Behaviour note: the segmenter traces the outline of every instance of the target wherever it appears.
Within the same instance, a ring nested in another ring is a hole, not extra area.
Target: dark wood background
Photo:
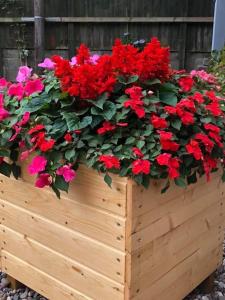
[[[205,64],[210,53],[211,48],[214,0],[44,0],[45,6],[45,42],[46,56],[56,53],[69,58],[75,53],[74,49],[82,42],[86,43],[93,52],[106,52],[110,50],[115,38],[122,36],[124,32],[129,32],[135,40],[143,38],[147,40],[153,36],[157,36],[163,44],[171,46],[171,59],[173,67],[190,69],[199,67]],[[11,80],[15,79],[16,69],[27,58],[20,54],[28,49],[27,63],[32,66],[34,58],[34,19],[33,0],[0,0],[0,75],[4,75]]]

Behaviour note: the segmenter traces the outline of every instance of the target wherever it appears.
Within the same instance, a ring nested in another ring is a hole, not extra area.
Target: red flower
[[[45,126],[41,124],[37,124],[35,127],[31,128],[28,132],[29,135],[30,133],[30,135],[37,132],[37,131],[41,131],[41,130],[45,129]]]
[[[194,84],[194,80],[191,77],[187,76],[185,77],[181,77],[178,81],[179,84],[183,92],[189,92],[192,88]]]
[[[115,129],[116,127],[116,126],[111,124],[110,122],[106,121],[104,123],[103,121],[103,126],[97,130],[97,133],[101,135],[106,134],[104,133],[109,132]]]
[[[74,130],[74,133],[78,135],[81,134],[82,131],[80,130]]]
[[[125,123],[122,122],[115,124],[120,127],[127,127],[128,125],[128,123]]]
[[[85,46],[87,45],[81,44],[77,51],[77,57],[76,55],[77,64],[82,65],[80,64],[84,64],[84,63],[89,61],[90,57],[90,54],[89,49]]]
[[[139,157],[143,157],[144,156],[142,152],[139,148],[136,147],[135,146],[132,150],[134,154],[135,155]]]
[[[158,164],[163,166],[167,166],[168,168],[169,177],[174,179],[175,178],[179,177],[179,175],[180,175],[178,170],[179,168],[179,162],[178,158],[173,158],[172,159],[171,154],[167,153],[163,153],[163,154],[158,155],[156,159]]]
[[[175,107],[169,106],[165,106],[164,108],[165,112],[167,112],[169,115],[173,115],[177,113],[175,112],[177,112]]]
[[[195,104],[194,103],[191,99],[190,97],[190,99],[188,98],[184,99],[181,99],[179,103],[178,102],[177,107],[183,110],[183,109],[187,109],[189,111],[194,112],[192,113],[196,112]]]
[[[73,140],[72,135],[69,133],[67,133],[67,135],[66,133],[64,137],[65,141],[67,141],[69,143]]]
[[[150,120],[154,128],[159,129],[163,129],[168,127],[168,125],[167,121],[163,118],[161,118],[155,115],[152,115]]]
[[[141,174],[146,174],[146,175],[150,173],[150,161],[141,159],[137,159],[139,160],[135,160],[132,164],[132,173],[136,175]]]
[[[211,131],[210,130],[209,135],[218,145],[218,146],[222,148],[223,146],[222,142],[221,141],[222,138],[218,133]]]
[[[186,149],[188,153],[192,154],[196,160],[199,160],[203,158],[203,155],[200,147],[198,142],[192,139],[191,139],[190,143],[186,145]]]
[[[194,124],[194,115],[190,112],[184,110],[179,107],[177,109],[177,114],[180,118],[183,124],[186,125],[190,125]]]
[[[199,133],[195,135],[195,139],[201,141],[204,145],[206,149],[207,152],[211,153],[212,150],[214,146],[214,144],[208,137],[208,136],[202,133]]]
[[[204,170],[206,174],[207,180],[208,182],[210,179],[210,172],[217,167],[217,160],[212,158],[211,157],[207,155],[207,156],[204,157],[203,164]]]
[[[50,150],[54,147],[55,141],[54,139],[45,140],[45,139],[43,140],[39,140],[38,143],[39,148],[42,152],[46,152]]]
[[[212,131],[218,134],[220,133],[220,128],[215,125],[208,123],[210,124],[204,124],[204,128],[207,130]]]
[[[213,116],[217,117],[221,115],[222,114],[222,110],[220,108],[219,103],[215,102],[213,102],[211,103],[207,105],[206,104],[206,109],[210,111],[213,115]]]
[[[120,162],[118,158],[113,155],[102,155],[99,157],[99,161],[103,163],[106,168],[109,169],[115,168],[116,169],[120,169]]]
[[[144,107],[143,108],[144,102],[140,99],[143,97],[142,92],[142,88],[140,87],[134,86],[130,88],[125,90],[125,93],[129,95],[130,97],[131,98],[124,102],[124,107],[130,107],[135,112],[138,117],[138,118],[142,118],[145,116],[145,112]]]
[[[163,131],[159,131],[160,137],[160,143],[163,150],[176,151],[179,149],[180,145],[177,143],[171,140],[172,138],[172,133]]]
[[[200,104],[204,103],[204,98],[202,94],[198,92],[195,92],[193,96],[192,96],[194,100]]]
[[[220,99],[216,96],[214,91],[210,90],[211,91],[206,91],[205,95],[213,102],[218,102],[219,100]]]

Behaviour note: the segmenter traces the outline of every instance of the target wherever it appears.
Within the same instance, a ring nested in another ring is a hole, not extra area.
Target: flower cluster
[[[211,173],[221,167],[225,169],[225,142],[224,95],[220,94],[216,77],[204,71],[195,70],[191,72],[171,70],[169,63],[169,49],[161,46],[157,39],[153,38],[142,50],[131,44],[122,44],[121,40],[116,40],[111,55],[92,55],[85,45],[80,46],[76,55],[70,61],[58,56],[47,58],[38,66],[44,70],[42,77],[32,74],[32,69],[25,66],[20,67],[15,83],[8,82],[5,78],[0,78],[0,172],[8,176],[13,173],[16,177],[20,176],[17,161],[30,160],[28,171],[37,177],[35,185],[39,188],[50,186],[59,197],[59,191],[67,191],[70,183],[76,176],[77,169],[81,163],[93,168],[105,174],[105,180],[110,186],[111,182],[110,173],[131,177],[138,183],[147,187],[151,178],[166,180],[164,191],[169,187],[170,180],[174,180],[177,185],[182,186],[196,182],[199,176],[205,174],[208,181]]]

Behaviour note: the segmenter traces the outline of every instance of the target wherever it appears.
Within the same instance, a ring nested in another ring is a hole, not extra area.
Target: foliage
[[[225,47],[220,51],[213,51],[211,57],[211,59],[209,65],[209,72],[213,73],[218,79],[218,81],[222,88],[222,92],[225,93]]]
[[[224,100],[218,92],[218,84],[215,77],[205,72],[193,71],[189,73],[171,70],[169,64],[169,50],[160,46],[159,40],[155,38],[140,49],[130,44],[124,45],[117,39],[112,50],[112,55],[91,56],[87,47],[81,44],[76,55],[70,62],[58,56],[47,58],[39,66],[45,69],[43,76],[32,75],[32,70],[26,66],[20,67],[17,77],[17,83],[13,84],[0,78],[0,172],[8,177],[12,173],[17,178],[20,173],[16,162],[33,157],[28,169],[31,175],[37,175],[36,186],[40,188],[50,185],[58,196],[61,191],[68,191],[69,182],[73,180],[80,164],[84,164],[105,174],[104,181],[110,186],[112,182],[110,173],[131,177],[138,183],[147,187],[151,178],[158,179],[163,178],[168,180],[162,193],[169,187],[170,180],[174,180],[177,185],[182,187],[197,181],[198,176],[205,174],[209,181],[211,172],[215,171],[220,165],[224,166],[225,129],[224,125]]]

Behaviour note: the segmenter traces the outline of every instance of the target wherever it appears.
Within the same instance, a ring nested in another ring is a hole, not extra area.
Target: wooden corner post
[[[34,2],[34,43],[35,47],[34,52],[34,57],[35,69],[37,72],[37,65],[42,61],[44,57],[45,47],[45,33],[44,35],[45,27],[44,8],[44,0],[33,0]]]

